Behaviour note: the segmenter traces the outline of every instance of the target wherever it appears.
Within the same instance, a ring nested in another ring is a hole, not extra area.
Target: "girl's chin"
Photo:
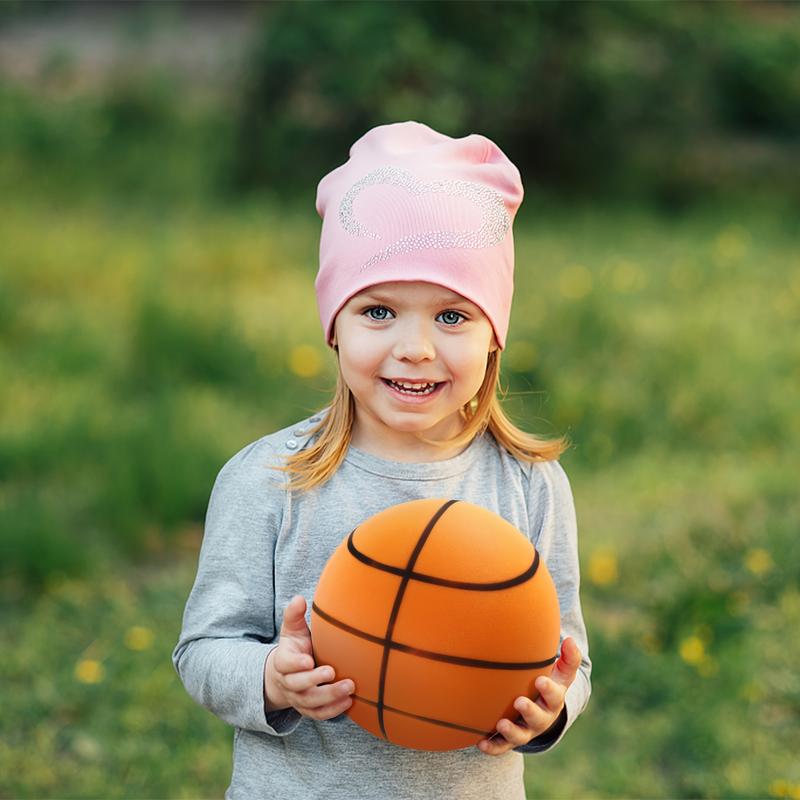
[[[384,426],[399,434],[420,434],[428,438],[436,440],[445,440],[455,435],[463,429],[460,416],[457,412],[445,418],[436,420],[431,425],[431,419],[424,419],[420,414],[406,413],[402,411],[391,410],[385,414],[381,414],[380,419]]]

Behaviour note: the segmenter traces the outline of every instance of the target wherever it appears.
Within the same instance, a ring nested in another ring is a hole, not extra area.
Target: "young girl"
[[[471,798],[524,798],[522,753],[538,753],[555,746],[589,700],[591,665],[580,603],[576,521],[569,481],[557,460],[567,443],[539,439],[516,428],[503,413],[495,392],[512,300],[514,255],[511,223],[524,196],[518,170],[491,140],[476,134],[454,139],[411,121],[374,127],[352,146],[349,160],[321,180],[316,207],[323,220],[316,291],[323,331],[338,360],[338,383],[332,403],[320,413],[248,445],[223,465],[211,493],[197,575],[172,660],[185,686],[195,700],[235,727],[232,779],[226,798]],[[404,749],[366,732],[344,715],[359,687],[326,664],[314,664],[308,616],[317,581],[332,551],[359,523],[390,506],[418,498],[457,498],[481,505],[504,517],[533,542],[554,578],[561,610],[561,654],[550,677],[537,679],[538,699],[516,698],[517,719],[498,719],[496,732],[474,747],[441,753]]]

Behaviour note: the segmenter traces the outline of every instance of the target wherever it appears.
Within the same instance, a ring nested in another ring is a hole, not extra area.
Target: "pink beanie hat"
[[[500,349],[505,347],[513,290],[514,253],[512,223],[524,195],[519,171],[495,143],[478,133],[455,139],[440,133],[419,122],[409,121],[373,127],[351,146],[349,160],[326,175],[318,184],[316,208],[322,219],[319,269],[315,284],[321,322],[328,346],[332,344],[334,319],[351,296],[372,285],[389,281],[424,281],[439,284],[467,298],[481,308],[493,326]]]

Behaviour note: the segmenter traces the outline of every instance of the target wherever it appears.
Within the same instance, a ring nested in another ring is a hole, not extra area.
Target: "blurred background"
[[[0,797],[219,798],[230,777],[231,730],[188,698],[169,661],[194,573],[208,495],[221,464],[245,444],[324,407],[335,382],[335,362],[323,343],[313,292],[320,224],[313,205],[318,179],[346,160],[350,144],[376,124],[414,119],[455,137],[479,132],[495,140],[520,169],[527,192],[515,224],[517,287],[503,372],[506,411],[520,426],[544,435],[568,434],[575,445],[561,458],[573,485],[580,529],[584,608],[595,667],[591,705],[555,751],[525,760],[529,796],[561,798],[800,798],[800,646],[796,634],[800,620],[800,455],[800,4],[787,2],[497,2],[43,3],[0,3],[0,744]]]

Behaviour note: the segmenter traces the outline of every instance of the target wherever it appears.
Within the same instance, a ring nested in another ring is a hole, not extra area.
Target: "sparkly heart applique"
[[[400,253],[417,251],[432,248],[467,248],[474,249],[494,246],[502,240],[511,223],[501,195],[488,186],[464,180],[437,180],[426,183],[420,181],[406,170],[391,166],[384,166],[374,170],[355,183],[344,196],[339,206],[339,218],[344,229],[355,236],[380,239],[379,235],[367,229],[354,218],[353,205],[356,196],[367,186],[385,184],[401,187],[416,195],[428,193],[443,193],[450,196],[463,196],[474,202],[481,209],[482,223],[476,230],[458,231],[431,230],[405,236],[373,255],[361,268],[360,272],[379,262]]]

